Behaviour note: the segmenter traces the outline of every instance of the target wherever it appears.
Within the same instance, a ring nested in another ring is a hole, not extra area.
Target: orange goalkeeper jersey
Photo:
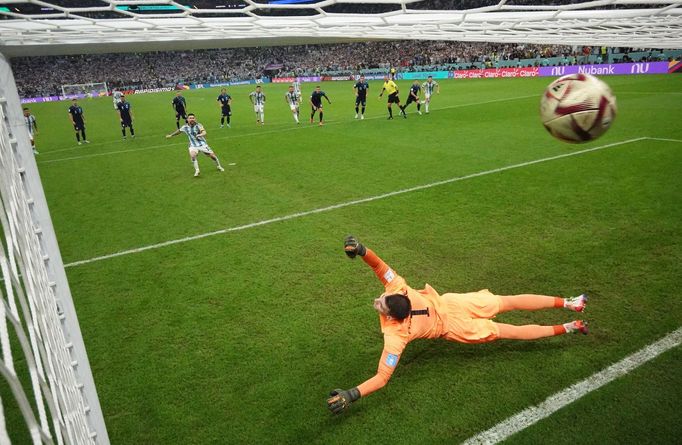
[[[382,332],[384,336],[384,347],[376,375],[358,386],[361,396],[364,396],[383,387],[389,380],[396,366],[405,347],[410,341],[420,338],[438,338],[444,334],[445,321],[441,307],[439,294],[428,284],[421,290],[416,290],[407,285],[406,281],[378,257],[371,249],[368,249],[363,259],[374,271],[377,276],[384,284],[387,295],[401,293],[407,296],[411,303],[411,316],[399,321],[380,314],[380,321]]]

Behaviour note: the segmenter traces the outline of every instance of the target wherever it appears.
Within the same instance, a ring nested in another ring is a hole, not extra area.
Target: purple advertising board
[[[600,76],[609,75],[657,74],[668,74],[668,62],[643,62],[641,63],[629,63],[611,64],[589,65],[556,66],[548,67],[539,67],[539,76],[551,76],[555,77],[564,75],[580,73]]]

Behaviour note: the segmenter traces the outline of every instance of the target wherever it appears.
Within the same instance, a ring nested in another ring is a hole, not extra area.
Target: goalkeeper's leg
[[[567,333],[580,332],[584,334],[588,334],[587,324],[581,320],[578,320],[560,325],[549,326],[533,325],[528,325],[518,326],[501,323],[494,323],[497,327],[499,331],[499,338],[503,339],[526,340],[533,340],[551,336],[562,335]]]

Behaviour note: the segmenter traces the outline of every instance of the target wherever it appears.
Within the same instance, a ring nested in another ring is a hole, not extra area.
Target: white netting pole
[[[0,221],[5,239],[6,255],[0,243],[4,288],[8,301],[4,313],[14,327],[30,373],[32,390],[38,414],[38,420],[26,402],[25,392],[15,374],[3,361],[0,370],[12,389],[35,443],[49,443],[86,444],[109,444],[108,437],[71,296],[37,168],[32,152],[10,66],[4,56],[0,54]],[[3,358],[8,343],[2,340]],[[56,437],[51,436],[49,415],[51,421]],[[15,296],[19,304],[20,312],[14,302]],[[19,311],[24,324],[19,320]]]

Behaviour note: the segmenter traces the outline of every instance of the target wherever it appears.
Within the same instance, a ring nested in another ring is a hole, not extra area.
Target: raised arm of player
[[[362,244],[353,236],[349,234],[344,241],[344,251],[349,258],[354,258],[359,254],[365,263],[370,266],[377,277],[382,283],[386,289],[393,288],[397,290],[404,285],[404,279],[392,269],[374,252]]]

